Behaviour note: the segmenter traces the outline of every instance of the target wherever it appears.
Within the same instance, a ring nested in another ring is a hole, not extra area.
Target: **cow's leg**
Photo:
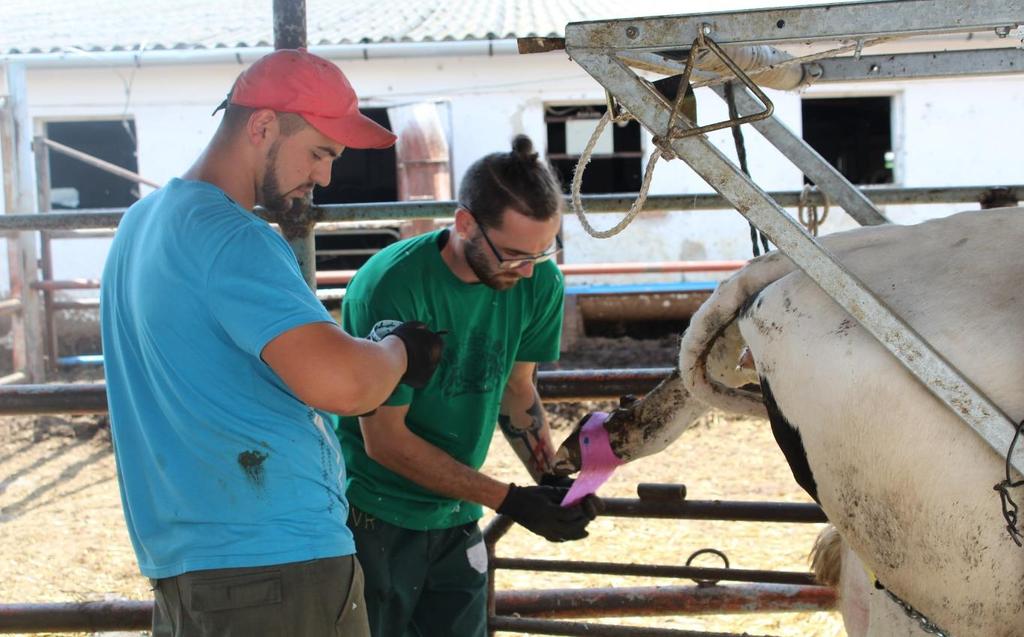
[[[698,419],[706,413],[708,407],[693,399],[684,388],[677,369],[643,398],[613,411],[604,426],[609,434],[609,442],[614,453],[623,460],[630,461],[662,451],[675,440]],[[555,455],[555,470],[564,475],[580,469],[579,426],[565,439]]]

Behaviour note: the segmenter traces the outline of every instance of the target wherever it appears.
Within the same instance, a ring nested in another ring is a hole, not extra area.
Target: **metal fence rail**
[[[332,204],[318,207],[322,214],[320,222],[405,221],[420,219],[450,218],[458,204],[454,201],[408,201],[402,202],[347,204]],[[125,209],[112,208],[76,212],[52,211],[41,214],[14,213],[0,216],[0,233],[41,230],[113,229],[117,227]],[[924,187],[907,188],[866,186],[860,189],[875,205],[900,205],[954,203],[976,203],[993,190],[993,186]],[[644,207],[645,211],[735,210],[728,200],[715,193],[648,195]],[[602,213],[620,213],[629,209],[635,197],[634,193],[582,196],[587,212]],[[807,195],[802,191],[777,191],[766,193],[782,207],[795,208],[802,204],[821,206],[827,201],[819,191],[812,189]],[[999,186],[1011,195],[1024,194],[1024,184]]]
[[[650,564],[626,564],[496,557],[496,545],[513,525],[509,518],[498,515],[483,531],[488,555],[489,583],[489,626],[492,634],[498,630],[556,635],[654,635],[724,637],[726,633],[626,627],[558,621],[549,618],[581,618],[707,614],[716,613],[806,612],[832,609],[837,601],[833,589],[816,585],[810,573]],[[606,498],[603,516],[689,520],[754,521],[768,523],[821,523],[825,517],[817,505],[805,503],[685,500],[686,488],[682,485],[640,484],[636,489],[641,498]],[[145,630],[151,623],[152,601],[114,600],[43,604],[0,604],[0,633],[22,633],[129,630]],[[515,590],[495,590],[495,571],[500,569],[693,579],[697,585]],[[738,585],[720,586],[719,581],[744,582]]]
[[[544,371],[538,373],[538,387],[544,402],[572,402],[613,399],[626,394],[643,395],[672,372],[669,368]],[[0,415],[34,415],[62,413],[81,414],[98,414],[107,412],[107,406],[105,385],[101,383],[72,383],[68,384],[35,384],[0,387]]]

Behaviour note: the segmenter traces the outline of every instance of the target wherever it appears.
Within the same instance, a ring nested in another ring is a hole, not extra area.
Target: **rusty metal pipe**
[[[669,374],[671,370],[667,368],[644,368],[640,369],[621,369],[554,371],[543,371],[538,374],[538,382],[542,398],[546,402],[577,402],[615,398],[626,394],[643,395]],[[66,413],[82,414],[107,412],[107,407],[104,383],[89,384],[67,384],[21,385],[0,389],[0,415],[20,415]]]
[[[496,557],[494,561],[494,568],[499,569],[542,572],[577,573],[647,577],[660,577],[699,580],[800,585],[817,585],[813,573],[745,569],[719,568],[650,564],[630,564],[624,563]]]
[[[801,612],[829,610],[835,606],[836,592],[830,587],[769,584],[749,584],[738,586],[671,586],[497,591],[496,596],[497,615],[518,615],[532,617],[561,618],[756,613],[763,612]]]
[[[798,523],[824,523],[828,520],[820,508],[814,503],[765,502],[753,501],[688,500],[675,502],[644,501],[639,499],[617,498],[602,498],[604,509],[601,515],[615,517],[704,520],[729,520],[759,522]]]
[[[42,604],[0,604],[0,633],[83,632],[100,632],[120,630],[145,630],[151,627],[153,601],[142,601],[117,600]]]

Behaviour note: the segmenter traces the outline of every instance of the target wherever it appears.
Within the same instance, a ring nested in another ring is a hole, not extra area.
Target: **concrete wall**
[[[894,95],[893,123],[897,186],[993,185],[1024,182],[1020,153],[1024,145],[1024,128],[1018,124],[1024,108],[1024,79],[1020,77],[814,86],[801,94],[770,91],[779,118],[799,134],[801,98],[872,95]],[[513,134],[526,133],[542,148],[547,133],[543,119],[545,103],[604,102],[600,86],[560,52],[545,55],[354,61],[339,62],[367,106],[384,106],[439,99],[450,102],[453,166],[456,182],[470,163],[485,153],[506,149]],[[241,69],[238,64],[94,69],[29,69],[27,98],[38,129],[48,120],[133,117],[137,128],[139,172],[160,183],[184,171],[203,148],[220,118],[209,116]],[[566,219],[566,261],[576,262],[746,258],[750,253],[747,223],[733,211],[645,213],[622,235],[604,242],[588,237],[571,214]],[[752,177],[766,190],[800,189],[801,174],[752,129],[744,131]],[[57,241],[55,256],[56,278],[99,277],[108,240]],[[651,193],[709,193],[710,188],[682,162],[657,165]],[[896,221],[906,223],[951,212],[958,207],[908,206],[885,211]],[[725,104],[710,91],[697,91],[701,124],[726,118]],[[823,229],[828,232],[853,226],[840,211],[834,209]],[[731,157],[735,155],[729,131],[713,133],[712,140]],[[613,225],[616,215],[597,215],[593,222],[598,228]],[[0,259],[0,289],[7,289],[6,259]],[[651,150],[650,136],[644,136],[645,154]],[[651,279],[683,278],[659,275]]]

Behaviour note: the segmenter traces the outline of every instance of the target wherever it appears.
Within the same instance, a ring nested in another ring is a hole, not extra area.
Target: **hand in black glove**
[[[440,361],[444,349],[443,332],[432,332],[425,323],[417,321],[400,322],[391,320],[379,321],[372,329],[368,337],[372,341],[380,341],[389,336],[395,336],[402,340],[407,353],[407,370],[399,381],[414,388],[422,388],[428,383]]]
[[[588,496],[582,501],[569,507],[561,507],[560,503],[564,498],[568,489],[544,486],[519,487],[512,483],[506,497],[497,510],[499,514],[506,515],[532,532],[539,535],[552,542],[582,539],[588,535],[585,528],[601,509],[600,501],[595,495]]]
[[[576,480],[572,477],[567,475],[563,476],[552,473],[544,473],[538,481],[538,485],[563,489],[570,489]]]

